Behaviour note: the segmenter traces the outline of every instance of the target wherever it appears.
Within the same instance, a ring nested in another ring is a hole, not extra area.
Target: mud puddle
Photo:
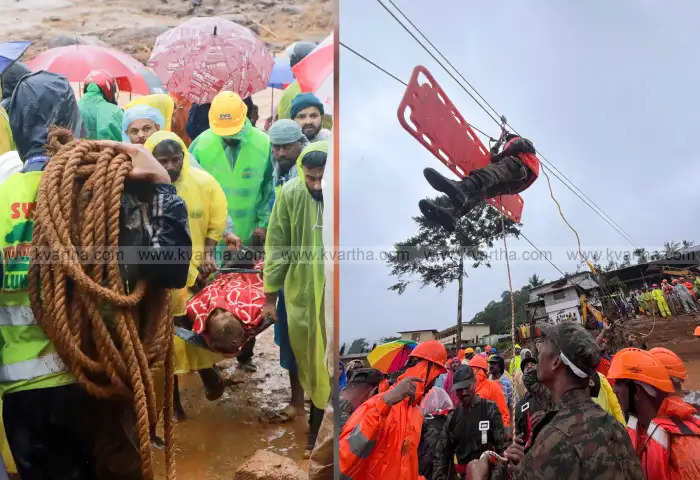
[[[250,373],[238,368],[235,360],[219,364],[227,367],[221,372],[232,384],[221,399],[213,402],[206,400],[199,375],[190,374],[179,377],[181,398],[188,418],[176,424],[176,466],[178,478],[209,480],[232,479],[239,466],[261,448],[292,459],[305,469],[307,462],[302,459],[306,441],[307,428],[305,419],[299,417],[290,423],[276,424],[265,421],[271,413],[286,405],[289,399],[288,377],[278,362],[279,354],[273,339],[273,330],[269,329],[258,338],[253,361],[258,372]],[[156,454],[157,471],[163,472],[162,455]]]

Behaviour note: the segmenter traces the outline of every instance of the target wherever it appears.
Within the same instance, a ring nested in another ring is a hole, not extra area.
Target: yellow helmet
[[[221,136],[230,136],[239,133],[243,127],[245,123],[247,112],[247,107],[238,94],[231,91],[222,91],[214,97],[208,114],[210,127],[214,134]]]

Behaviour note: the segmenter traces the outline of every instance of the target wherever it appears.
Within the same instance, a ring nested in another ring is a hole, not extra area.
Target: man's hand
[[[522,461],[524,457],[524,448],[522,438],[522,436],[516,436],[513,443],[512,442],[506,450],[505,449],[504,456],[514,465],[519,465]]]
[[[206,254],[200,266],[199,267],[200,275],[206,279],[212,274],[217,271],[218,268],[215,260],[211,254]]]
[[[258,227],[253,231],[252,235],[253,237],[257,237],[258,241],[255,243],[258,245],[264,246],[265,242],[266,233],[266,229],[264,228]]]
[[[224,236],[224,240],[226,244],[228,250],[241,250],[242,243],[239,237],[232,233],[225,233]]]
[[[267,318],[271,318],[274,322],[278,321],[276,308],[277,294],[275,293],[266,293],[266,299],[262,309],[262,313],[261,314],[263,319]]]
[[[97,143],[100,145],[113,148],[118,152],[126,154],[130,157],[133,167],[128,176],[129,179],[157,183],[170,184],[171,182],[167,171],[143,145],[131,144],[126,144],[113,141],[104,140]]]
[[[489,476],[490,471],[490,467],[489,462],[487,458],[479,459],[470,461],[467,465],[467,477],[471,480],[487,480]]]
[[[423,380],[418,377],[406,377],[400,381],[392,388],[383,395],[382,399],[389,405],[394,405],[400,402],[405,398],[411,398],[411,402],[415,400],[416,388],[416,382],[420,382]]]

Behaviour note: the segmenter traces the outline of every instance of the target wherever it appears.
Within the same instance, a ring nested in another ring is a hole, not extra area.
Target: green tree
[[[461,344],[463,280],[467,275],[465,263],[472,268],[491,265],[486,249],[492,248],[495,240],[502,238],[504,234],[517,236],[520,232],[518,224],[503,216],[484,201],[457,221],[455,231],[451,233],[422,216],[414,217],[418,230],[417,234],[402,242],[395,244],[393,252],[389,255],[388,263],[391,267],[391,274],[399,280],[388,288],[402,295],[415,276],[420,279],[421,288],[430,285],[442,290],[454,281],[458,281],[457,316],[457,345]],[[451,206],[449,199],[444,196],[434,199],[441,206]]]
[[[369,344],[366,338],[359,338],[361,339],[356,339],[352,341],[348,350],[347,354],[355,354],[362,353],[366,352],[369,348]]]
[[[389,336],[385,337],[382,337],[379,342],[380,344],[387,343],[398,340],[402,337],[399,336]]]
[[[531,288],[535,288],[540,286],[544,284],[544,280],[540,278],[537,274],[534,274],[529,277],[528,282],[528,286]]]
[[[637,265],[641,264],[646,263],[649,261],[648,257],[650,256],[649,255],[645,248],[638,248],[632,251],[633,255],[633,256],[637,257]]]

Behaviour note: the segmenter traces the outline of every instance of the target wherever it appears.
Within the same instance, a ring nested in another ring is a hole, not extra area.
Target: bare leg
[[[178,421],[184,421],[186,418],[186,414],[183,407],[181,403],[178,381],[178,377],[176,374],[174,377],[174,409],[175,419]]]

